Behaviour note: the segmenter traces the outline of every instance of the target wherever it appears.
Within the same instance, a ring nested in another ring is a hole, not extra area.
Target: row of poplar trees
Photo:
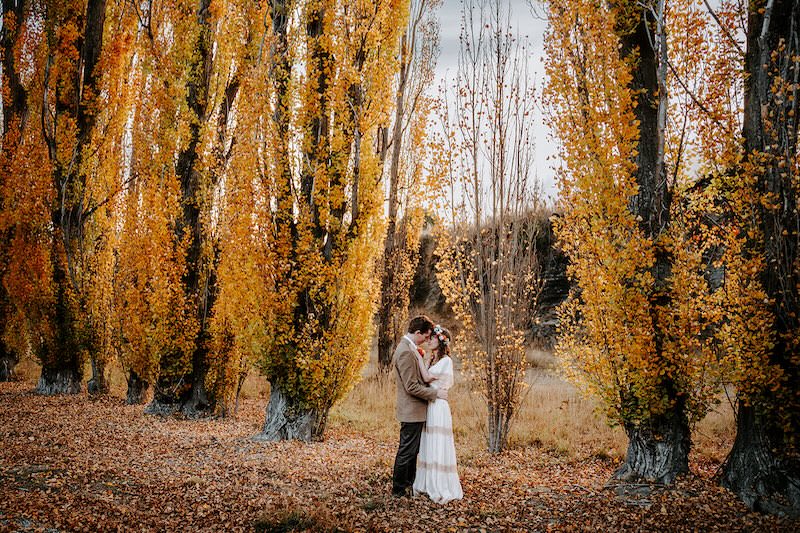
[[[692,424],[711,410],[723,387],[736,391],[736,441],[721,471],[721,481],[755,509],[793,515],[800,514],[800,248],[798,120],[800,93],[800,2],[796,0],[723,0],[714,4],[692,0],[625,1],[553,0],[548,5],[551,25],[546,39],[548,83],[546,97],[554,131],[561,144],[560,181],[564,214],[557,226],[558,239],[569,256],[574,289],[561,311],[562,329],[558,350],[574,377],[602,399],[609,417],[624,428],[629,440],[627,457],[615,476],[623,480],[642,478],[669,483],[688,468]]]
[[[233,408],[244,376],[256,364],[272,387],[263,439],[316,439],[323,434],[329,409],[351,387],[369,355],[374,307],[381,284],[373,282],[385,232],[383,168],[400,61],[410,62],[406,24],[411,6],[404,0],[2,0],[2,153],[0,157],[0,329],[0,368],[6,378],[22,354],[32,353],[42,366],[38,390],[45,395],[80,391],[85,366],[91,365],[90,392],[107,390],[106,367],[114,357],[121,361],[128,384],[128,401],[140,403],[151,388],[150,412],[223,413]]]

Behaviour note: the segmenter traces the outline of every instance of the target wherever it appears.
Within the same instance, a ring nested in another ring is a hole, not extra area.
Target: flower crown
[[[435,325],[433,329],[433,333],[441,344],[445,346],[449,345],[450,340],[448,338],[444,333],[443,328],[439,325]]]

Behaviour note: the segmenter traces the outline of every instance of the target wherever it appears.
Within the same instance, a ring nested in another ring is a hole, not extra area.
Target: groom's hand
[[[448,398],[448,391],[446,390],[437,390],[437,398],[440,399],[447,400]]]

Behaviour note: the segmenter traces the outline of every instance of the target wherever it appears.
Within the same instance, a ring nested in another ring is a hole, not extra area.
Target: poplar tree
[[[104,202],[97,194],[89,163],[100,83],[99,63],[103,52],[106,5],[104,0],[44,1],[21,3],[9,20],[15,38],[4,39],[4,60],[15,61],[4,73],[3,88],[10,88],[9,122],[4,132],[2,173],[4,233],[8,236],[11,249],[4,273],[4,285],[13,304],[12,319],[17,334],[43,365],[37,390],[43,394],[76,393],[82,387],[83,366],[88,354],[95,350],[98,342],[93,328],[89,286],[96,270],[95,254],[99,232],[87,224]],[[4,2],[4,14],[13,10]]]
[[[400,39],[392,123],[390,128],[382,129],[379,138],[381,159],[384,163],[384,178],[387,189],[387,227],[382,260],[379,264],[381,283],[380,301],[377,314],[378,358],[379,368],[384,372],[390,372],[394,349],[407,323],[409,295],[418,256],[419,236],[423,221],[422,198],[416,191],[428,189],[430,184],[424,178],[423,166],[425,159],[428,116],[432,107],[431,98],[425,93],[432,82],[438,52],[439,24],[436,15],[441,0],[418,0],[410,3],[411,10],[407,26]]]
[[[15,320],[13,302],[6,288],[6,274],[12,259],[13,223],[8,217],[13,199],[11,178],[13,169],[13,157],[19,145],[19,139],[26,126],[28,115],[27,91],[22,82],[19,71],[21,66],[15,56],[19,41],[24,37],[25,17],[29,6],[23,1],[4,0],[2,4],[3,23],[0,32],[0,63],[2,70],[2,97],[0,101],[3,119],[2,124],[0,152],[0,206],[0,227],[2,231],[0,245],[0,325],[2,332],[0,339],[0,381],[8,381],[13,377],[15,368],[20,359],[20,355],[26,352],[28,348],[24,335],[20,335],[19,320]]]
[[[533,85],[529,75],[527,42],[513,31],[511,5],[479,1],[463,3],[461,48],[452,107],[445,94],[440,111],[444,135],[432,159],[434,167],[443,179],[441,193],[445,216],[437,236],[437,280],[462,329],[464,369],[486,404],[486,445],[490,452],[497,453],[506,448],[513,421],[523,397],[527,364],[525,341],[527,329],[532,325],[540,287],[541,273],[537,255],[539,191],[534,169],[534,150],[531,117],[534,105]]]
[[[749,275],[756,274],[763,288],[770,317],[769,330],[773,335],[766,347],[766,361],[759,359],[745,366],[736,384],[738,388],[737,431],[733,448],[723,467],[722,484],[735,492],[753,509],[792,516],[800,516],[800,463],[798,459],[800,436],[800,271],[800,216],[798,212],[800,161],[798,154],[798,130],[800,58],[800,3],[796,0],[771,0],[748,4],[745,62],[744,121],[743,128],[744,152],[737,189],[746,197],[753,198],[755,225],[742,228],[749,236],[745,253],[755,253],[762,262]]]
[[[561,309],[561,337],[557,350],[572,377],[600,396],[611,420],[622,425],[629,439],[626,460],[614,476],[623,480],[640,478],[667,483],[688,470],[694,366],[702,360],[683,356],[678,338],[696,339],[700,333],[675,317],[674,309],[682,302],[675,280],[676,257],[671,254],[675,236],[670,234],[672,190],[668,185],[665,163],[666,77],[665,2],[642,4],[630,2],[549,2],[551,28],[546,39],[548,86],[546,96],[553,114],[552,125],[561,144],[560,186],[564,217],[556,224],[560,244],[570,258],[569,272],[577,285]]]
[[[396,45],[409,12],[405,2],[377,0],[352,3],[329,0],[313,0],[301,3],[275,2],[271,4],[272,35],[269,67],[274,74],[271,85],[273,110],[266,118],[264,138],[276,158],[259,160],[260,182],[269,184],[270,197],[260,201],[266,207],[268,219],[258,225],[269,230],[269,240],[276,259],[266,280],[275,306],[266,313],[270,330],[259,363],[272,388],[264,428],[259,438],[270,440],[287,439],[315,440],[323,435],[330,407],[352,387],[367,359],[378,286],[371,281],[384,227],[382,221],[381,160],[375,150],[379,126],[386,123],[396,60]],[[298,17],[297,31],[292,31],[283,17]]]

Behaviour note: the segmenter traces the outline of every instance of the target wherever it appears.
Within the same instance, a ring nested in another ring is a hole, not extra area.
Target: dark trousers
[[[421,434],[425,422],[401,422],[400,439],[393,470],[393,477],[392,492],[396,495],[401,495],[405,492],[406,488],[412,487],[415,479],[417,458],[420,446]]]

